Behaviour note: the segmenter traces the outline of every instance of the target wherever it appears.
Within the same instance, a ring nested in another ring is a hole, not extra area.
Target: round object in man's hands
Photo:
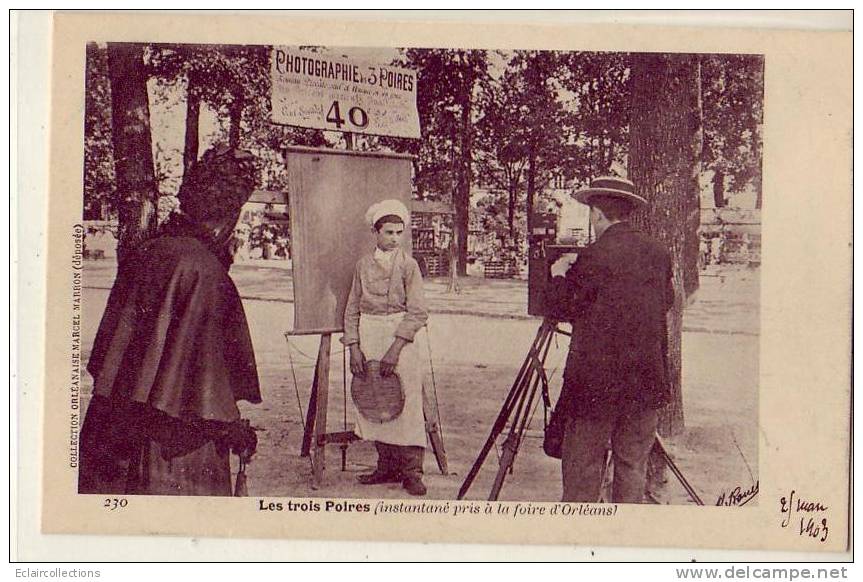
[[[391,421],[398,417],[404,408],[405,396],[398,374],[394,373],[386,377],[380,376],[380,361],[372,360],[366,360],[366,377],[354,376],[351,385],[351,393],[352,399],[360,414],[370,422],[385,423]]]

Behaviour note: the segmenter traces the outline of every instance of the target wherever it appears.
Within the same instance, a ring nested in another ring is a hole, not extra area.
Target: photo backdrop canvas
[[[411,158],[405,155],[302,148],[289,148],[286,153],[289,179],[289,196],[292,244],[294,303],[294,333],[328,333],[342,331],[344,311],[357,259],[374,249],[375,239],[365,220],[366,211],[372,204],[385,199],[398,199],[411,209]],[[410,253],[411,241],[410,225],[406,224],[402,242],[403,248]]]

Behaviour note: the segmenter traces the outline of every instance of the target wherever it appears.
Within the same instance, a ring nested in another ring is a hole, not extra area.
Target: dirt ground
[[[716,269],[703,273],[701,289],[686,313],[683,349],[685,432],[665,442],[674,460],[707,504],[714,504],[719,495],[738,486],[749,488],[758,478],[758,270]],[[525,283],[469,279],[461,296],[446,296],[443,281],[427,282],[432,312],[429,327],[432,364],[450,473],[442,476],[429,450],[424,463],[430,499],[453,499],[485,441],[540,322],[524,315]],[[243,297],[258,361],[264,400],[262,405],[241,405],[242,412],[259,431],[259,451],[248,469],[250,495],[287,497],[410,498],[398,485],[360,486],[355,476],[374,467],[374,446],[359,441],[348,448],[343,471],[339,446],[328,446],[325,478],[321,489],[312,489],[309,459],[299,457],[305,411],[308,401],[319,337],[296,336],[287,341],[283,332],[292,328],[289,270],[244,266],[231,269]],[[541,405],[534,412],[530,428],[500,495],[501,500],[556,501],[561,494],[559,462],[544,456],[541,447],[543,413]],[[88,263],[85,269],[84,326],[84,357],[88,356],[113,276],[113,267],[104,263]],[[334,335],[330,385],[329,430],[345,430],[344,387],[350,376],[343,378],[341,346]],[[498,467],[499,442],[488,458],[466,498],[485,500]],[[554,398],[559,390],[568,338],[560,335],[546,362]],[[669,472],[667,484],[656,495],[661,503],[678,504],[691,503],[683,489]]]

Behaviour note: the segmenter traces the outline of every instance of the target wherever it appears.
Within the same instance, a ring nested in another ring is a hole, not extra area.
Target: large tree
[[[445,49],[407,49],[396,64],[417,70],[417,104],[422,132],[421,140],[387,139],[379,142],[400,151],[416,155],[414,181],[420,198],[442,198],[451,200],[455,211],[454,229],[457,246],[458,275],[466,275],[471,183],[473,179],[474,125],[479,87],[488,77],[488,54],[481,50]]]
[[[108,43],[107,52],[111,94],[113,155],[115,164],[116,188],[118,203],[118,265],[123,269],[125,258],[145,240],[153,235],[156,227],[156,203],[158,195],[154,169],[147,84],[147,75],[143,59],[145,45],[130,43]]]
[[[681,352],[683,311],[686,295],[697,287],[697,264],[690,260],[691,255],[698,257],[699,185],[702,133],[701,124],[700,69],[697,55],[635,54],[631,56],[632,94],[629,163],[629,174],[636,186],[636,191],[650,202],[645,210],[639,211],[634,219],[645,231],[664,243],[671,253],[676,300],[668,316],[668,359],[672,399],[661,415],[659,434],[671,436],[678,433],[684,428],[684,419],[681,384],[682,376]]]
[[[455,160],[455,171],[457,178],[453,199],[455,213],[454,234],[457,241],[458,261],[457,269],[458,275],[466,275],[469,227],[470,193],[472,180],[474,91],[478,82],[487,72],[487,59],[484,51],[468,51],[458,50],[454,56],[455,71],[458,79],[456,95],[456,102],[458,106],[458,156]]]

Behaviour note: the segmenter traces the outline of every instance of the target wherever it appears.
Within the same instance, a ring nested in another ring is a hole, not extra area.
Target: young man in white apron
[[[367,360],[379,360],[381,376],[397,374],[405,394],[404,408],[399,416],[385,423],[372,422],[358,413],[355,431],[361,438],[375,441],[378,457],[377,469],[373,472],[359,477],[359,482],[366,485],[401,482],[411,495],[426,495],[426,488],[422,481],[423,460],[426,443],[425,421],[423,411],[422,382],[424,371],[415,340],[428,319],[423,292],[423,282],[418,263],[400,248],[399,244],[409,220],[409,213],[404,204],[397,200],[385,200],[371,206],[366,215],[366,221],[373,229],[377,243],[374,252],[363,256],[357,263],[344,317],[345,332],[341,341],[350,348],[351,374],[365,376]]]

